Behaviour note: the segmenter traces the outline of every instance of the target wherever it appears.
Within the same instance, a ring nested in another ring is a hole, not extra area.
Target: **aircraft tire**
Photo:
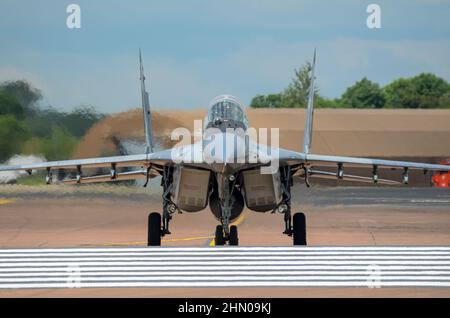
[[[215,245],[217,246],[221,246],[225,244],[225,240],[223,231],[223,227],[222,225],[218,225],[216,226],[215,235]]]
[[[237,227],[236,225],[232,225],[230,228],[229,241],[229,245],[236,246],[238,245],[238,234]]]
[[[161,244],[161,216],[158,212],[153,212],[149,214],[148,221],[148,246],[160,246]]]
[[[306,236],[306,219],[304,213],[299,212],[294,214],[293,219],[293,245],[298,246],[303,246],[307,245]]]

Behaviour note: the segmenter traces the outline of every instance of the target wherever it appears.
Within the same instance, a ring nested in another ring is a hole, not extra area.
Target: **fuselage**
[[[202,140],[196,143],[177,148],[175,156],[184,163],[178,166],[174,174],[172,197],[179,209],[189,212],[194,212],[205,208],[208,204],[213,214],[219,219],[221,214],[221,200],[226,196],[224,191],[231,191],[232,201],[231,219],[238,217],[242,211],[245,205],[252,210],[262,212],[274,209],[281,199],[280,172],[268,174],[260,173],[261,162],[269,162],[271,153],[266,146],[257,144],[248,133],[248,120],[242,103],[235,97],[228,95],[221,95],[211,101],[208,112],[204,121]]]

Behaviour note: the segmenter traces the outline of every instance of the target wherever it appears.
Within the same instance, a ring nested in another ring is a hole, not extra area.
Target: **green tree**
[[[438,107],[441,108],[450,108],[450,91],[444,94],[444,95],[440,97]]]
[[[0,86],[0,90],[6,92],[15,97],[18,102],[22,105],[27,112],[33,112],[35,104],[43,97],[41,91],[31,86],[31,84],[26,81],[22,80],[18,80],[16,81],[11,81],[3,82]]]
[[[29,136],[25,126],[20,122],[12,115],[5,115],[0,117],[0,161],[3,161],[11,157],[12,155],[20,153],[20,151],[24,142]]]
[[[270,94],[268,95],[258,95],[253,98],[250,105],[253,108],[278,108],[282,107],[282,95],[280,94]]]
[[[384,91],[387,99],[387,106],[393,108],[436,108],[441,107],[445,108],[450,107],[448,101],[448,97],[450,93],[450,84],[442,78],[430,73],[423,73],[409,79],[401,78],[384,87]]]
[[[52,132],[50,138],[44,138],[34,137],[26,141],[21,151],[25,154],[33,154],[42,155],[48,160],[58,160],[69,159],[76,147],[78,142],[77,138],[73,136],[65,129],[61,127],[57,126],[53,126],[51,130]]]
[[[33,115],[26,118],[26,122],[30,130],[34,136],[46,138],[50,137],[54,126],[64,127],[72,135],[76,137],[81,138],[93,124],[94,124],[105,116],[96,112],[93,106],[81,106],[76,108],[70,113],[63,112],[51,107],[42,110],[38,109]]]
[[[389,84],[383,88],[386,98],[386,103],[388,108],[418,108],[420,105],[420,98],[414,88],[412,81],[408,79],[401,78]]]
[[[314,106],[316,108],[343,108],[343,106],[340,101],[340,99],[330,99],[320,96],[315,97]]]
[[[310,74],[312,70],[312,65],[310,62],[306,62],[301,68],[295,71],[295,76],[291,83],[289,84],[288,88],[284,90],[283,94],[282,103],[283,107],[301,107],[303,108],[307,106],[307,102],[310,88]],[[315,99],[318,95],[318,89],[316,86],[315,91]]]
[[[12,115],[18,119],[22,119],[24,116],[24,109],[14,96],[5,91],[0,91],[0,116],[3,115]]]
[[[301,68],[295,71],[295,76],[289,86],[280,94],[258,95],[253,98],[250,106],[254,108],[295,108],[306,107],[309,93],[310,83],[310,73],[312,69],[312,66],[310,62],[306,62]],[[330,106],[333,102],[326,103],[325,99],[321,99],[324,105]],[[316,87],[315,92],[315,98],[319,98],[318,90]]]
[[[89,128],[94,124],[101,119],[105,117],[104,115],[97,112],[93,106],[78,106],[62,120],[62,123],[68,130],[72,135],[79,138],[83,137]]]
[[[384,107],[385,103],[385,98],[384,94],[382,90],[378,84],[371,81],[366,78],[361,79],[363,80],[358,81],[353,85],[348,88],[342,96],[340,102],[344,107],[359,108],[380,108]]]

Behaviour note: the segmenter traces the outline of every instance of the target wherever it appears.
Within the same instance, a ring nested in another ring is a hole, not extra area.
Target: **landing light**
[[[409,180],[408,171],[408,167],[404,167],[404,170],[402,174],[402,180],[403,184],[408,184]]]
[[[46,180],[46,184],[50,184],[52,181],[52,173],[50,169],[51,168],[47,168],[47,175],[45,179]]]
[[[78,165],[77,168],[76,182],[79,183],[81,183],[82,176],[81,165]]]
[[[278,212],[280,213],[284,213],[288,210],[288,206],[285,204],[281,204],[278,208]]]
[[[337,177],[338,179],[342,179],[344,175],[343,165],[342,163],[338,163]]]
[[[169,204],[168,206],[168,210],[170,214],[175,213],[177,209],[178,208],[174,205],[176,204]]]
[[[373,175],[373,182],[376,183],[378,182],[378,167],[379,166],[375,165],[374,164],[372,173]]]
[[[117,164],[113,163],[111,165],[110,175],[112,180],[116,179],[117,178],[117,174],[116,165]]]

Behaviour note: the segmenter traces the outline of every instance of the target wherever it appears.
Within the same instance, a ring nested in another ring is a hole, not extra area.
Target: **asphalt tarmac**
[[[0,188],[0,245],[1,249],[22,248],[41,248],[140,247],[145,246],[147,216],[149,211],[160,211],[159,188],[91,187],[32,187],[6,186]],[[302,185],[296,185],[293,189],[293,210],[305,212],[308,224],[308,245],[312,247],[369,246],[450,246],[450,191],[443,189],[421,188],[349,187],[326,188],[316,187],[307,189]],[[450,297],[450,287],[384,287],[380,288],[348,287],[243,287],[100,288],[76,288],[0,289],[0,297],[28,296],[33,297],[72,296],[93,297],[97,296],[170,297],[226,297],[230,295],[237,297],[442,297]],[[240,246],[291,246],[291,238],[281,234],[283,227],[282,215],[244,211],[238,221]],[[175,214],[171,226],[172,235],[163,238],[163,245],[211,248],[212,237],[216,221],[209,210],[196,213]]]

